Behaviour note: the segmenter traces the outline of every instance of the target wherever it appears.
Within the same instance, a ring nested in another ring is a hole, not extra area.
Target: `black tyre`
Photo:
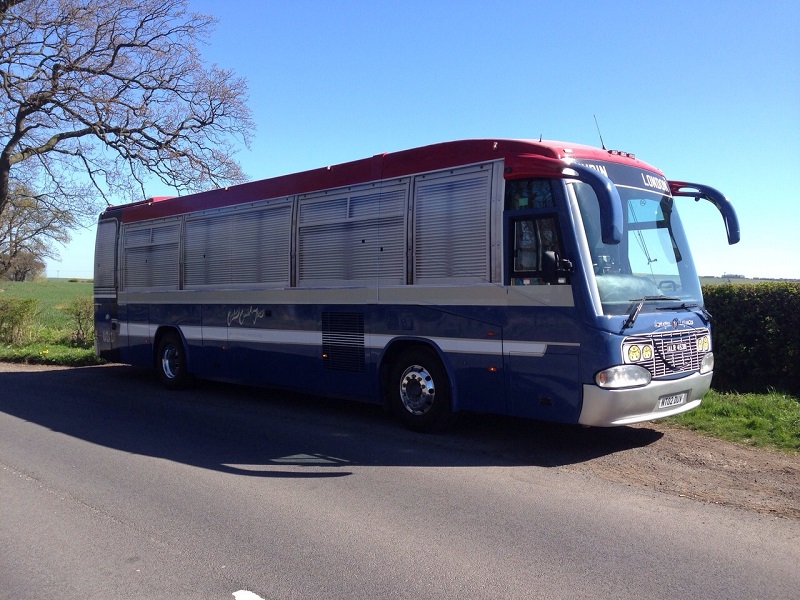
[[[430,432],[442,430],[453,421],[451,390],[448,376],[437,354],[431,349],[422,347],[402,351],[395,361],[390,371],[388,386],[392,408],[406,426],[415,431]]]
[[[178,389],[186,387],[190,381],[190,377],[186,367],[186,355],[183,343],[179,335],[174,332],[168,332],[162,336],[158,348],[156,359],[156,367],[158,371],[159,377],[166,387],[173,389]]]

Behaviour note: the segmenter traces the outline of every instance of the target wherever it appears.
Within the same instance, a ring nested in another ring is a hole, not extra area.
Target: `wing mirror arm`
[[[721,214],[726,227],[728,243],[732,245],[740,241],[740,231],[738,219],[735,210],[732,205],[722,193],[714,188],[706,185],[677,181],[669,181],[670,190],[673,196],[692,197],[697,201],[701,199],[705,199],[709,201],[718,209]]]
[[[590,186],[598,199],[600,212],[602,241],[606,244],[618,244],[622,241],[623,222],[622,203],[617,189],[608,177],[598,171],[579,164],[571,164],[562,170],[562,174],[566,177],[574,178]]]

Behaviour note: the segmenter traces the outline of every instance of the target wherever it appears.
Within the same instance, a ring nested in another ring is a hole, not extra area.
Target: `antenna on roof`
[[[540,134],[539,142],[541,143],[542,142],[542,138],[543,134],[540,133]]]
[[[601,145],[603,150],[606,150],[602,136],[599,126],[596,116],[597,115],[593,115],[596,125],[599,137],[600,137]]]

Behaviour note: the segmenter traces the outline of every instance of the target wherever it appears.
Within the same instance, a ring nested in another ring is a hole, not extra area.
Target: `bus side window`
[[[512,220],[512,253],[510,262],[511,270],[511,285],[532,285],[545,283],[542,278],[543,272],[543,259],[546,252],[553,251],[559,256],[563,256],[556,218],[552,216],[541,216],[533,217],[527,216]]]

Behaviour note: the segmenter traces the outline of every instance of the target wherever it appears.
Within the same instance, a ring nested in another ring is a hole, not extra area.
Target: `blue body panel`
[[[381,403],[379,369],[391,345],[413,341],[430,345],[439,353],[452,381],[455,402],[454,409],[513,415],[562,422],[576,422],[581,408],[581,381],[575,377],[580,370],[581,330],[576,321],[574,308],[456,306],[444,307],[364,305],[251,305],[132,304],[120,306],[120,319],[129,334],[121,339],[120,361],[141,366],[152,366],[159,328],[177,328],[186,342],[188,369],[200,377],[260,385]],[[363,320],[363,331],[352,348],[333,344],[324,352],[324,314],[359,315]],[[518,352],[508,344],[526,344],[533,341],[544,350],[540,353]]]

